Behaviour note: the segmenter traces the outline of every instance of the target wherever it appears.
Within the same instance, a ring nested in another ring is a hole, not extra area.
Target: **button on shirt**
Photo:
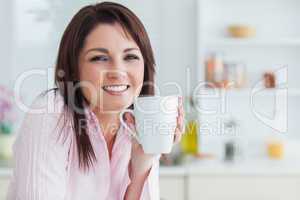
[[[59,120],[63,111],[63,99],[58,92],[50,91],[46,95],[38,97],[31,106],[31,112],[33,108],[36,113],[28,112],[25,117],[16,140],[13,147],[14,157],[14,167],[13,174],[9,188],[7,200],[98,200],[123,200],[128,186],[130,182],[128,167],[131,155],[131,139],[129,134],[126,129],[122,126],[118,130],[115,141],[113,146],[111,160],[109,157],[108,149],[97,118],[89,108],[85,106],[85,112],[87,119],[87,127],[90,140],[97,160],[91,168],[86,172],[78,168],[78,158],[75,138],[73,130],[69,124],[63,129],[61,129],[63,120]],[[159,200],[158,169],[159,171],[159,156],[154,159],[152,167],[143,187],[141,199],[146,200]]]

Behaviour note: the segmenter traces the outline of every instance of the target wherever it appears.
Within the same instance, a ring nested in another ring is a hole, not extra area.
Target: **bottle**
[[[221,54],[215,54],[214,57],[214,79],[215,83],[219,84],[218,85],[222,84],[222,83],[224,80],[224,67],[223,60]]]
[[[206,83],[207,81],[209,85],[213,84],[216,87],[220,87],[223,85],[224,79],[224,65],[222,57],[223,56],[219,53],[213,53],[207,58],[206,63],[206,74],[205,72],[206,78]]]
[[[188,122],[186,126],[185,132],[182,137],[180,144],[181,148],[183,153],[188,154],[197,154],[198,152],[198,123],[196,120],[192,120]]]
[[[214,61],[212,57],[210,56],[206,59],[205,66],[205,80],[208,85],[214,82]]]

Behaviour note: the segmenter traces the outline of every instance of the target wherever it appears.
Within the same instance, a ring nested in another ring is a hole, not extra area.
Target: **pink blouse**
[[[63,100],[61,94],[54,95],[53,90],[46,95],[37,98],[32,105],[30,109],[40,109],[38,113],[27,112],[16,141],[13,147],[15,164],[13,174],[8,193],[7,200],[96,200],[120,200],[124,199],[125,193],[130,183],[128,168],[131,155],[131,139],[124,127],[120,127],[113,147],[111,160],[109,157],[108,149],[99,125],[97,118],[89,108],[84,109],[87,115],[87,126],[92,145],[96,155],[97,161],[94,165],[88,172],[84,172],[78,169],[78,158],[73,133],[70,125],[68,125],[63,134],[67,133],[68,138],[58,137],[60,124],[56,129],[57,122],[63,107]],[[143,187],[141,199],[158,200],[159,196],[158,170],[159,168],[159,156],[157,156]]]

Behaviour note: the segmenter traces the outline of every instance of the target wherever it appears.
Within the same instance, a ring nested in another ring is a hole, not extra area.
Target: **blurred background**
[[[161,156],[160,182],[161,200],[210,200],[225,199],[232,200],[275,199],[300,200],[300,134],[299,129],[300,97],[300,59],[299,55],[300,45],[300,1],[294,0],[178,0],[152,0],[148,1],[134,0],[116,0],[133,10],[143,22],[149,34],[155,54],[157,65],[156,81],[161,95],[176,94],[185,96],[186,126],[185,133],[180,144],[175,146],[171,154]],[[88,0],[13,0],[0,2],[0,57],[1,61],[0,72],[0,199],[4,199],[12,170],[11,147],[16,136],[20,132],[19,127],[24,115],[22,106],[28,106],[37,95],[48,88],[53,87],[53,73],[59,42],[66,25],[74,14],[83,6],[95,2]],[[22,100],[24,105],[17,104],[15,100]]]

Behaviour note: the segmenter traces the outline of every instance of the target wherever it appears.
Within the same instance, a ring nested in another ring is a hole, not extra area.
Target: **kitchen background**
[[[261,199],[300,199],[300,133],[297,125],[300,109],[299,51],[300,47],[300,2],[296,0],[181,0],[143,0],[119,0],[118,2],[127,6],[139,16],[147,29],[154,49],[157,62],[157,72],[156,81],[162,95],[177,93],[185,97],[186,120],[186,133],[179,145],[175,146],[171,155],[164,155],[161,160],[160,179],[161,199],[174,200]],[[0,2],[0,57],[1,61],[0,76],[0,199],[4,199],[9,178],[11,174],[11,146],[16,135],[24,114],[15,102],[15,98],[21,99],[27,106],[42,91],[53,85],[53,68],[61,35],[66,25],[74,13],[82,6],[96,1],[84,0],[65,1],[61,0],[13,0]],[[20,96],[14,97],[14,90],[20,90]]]

